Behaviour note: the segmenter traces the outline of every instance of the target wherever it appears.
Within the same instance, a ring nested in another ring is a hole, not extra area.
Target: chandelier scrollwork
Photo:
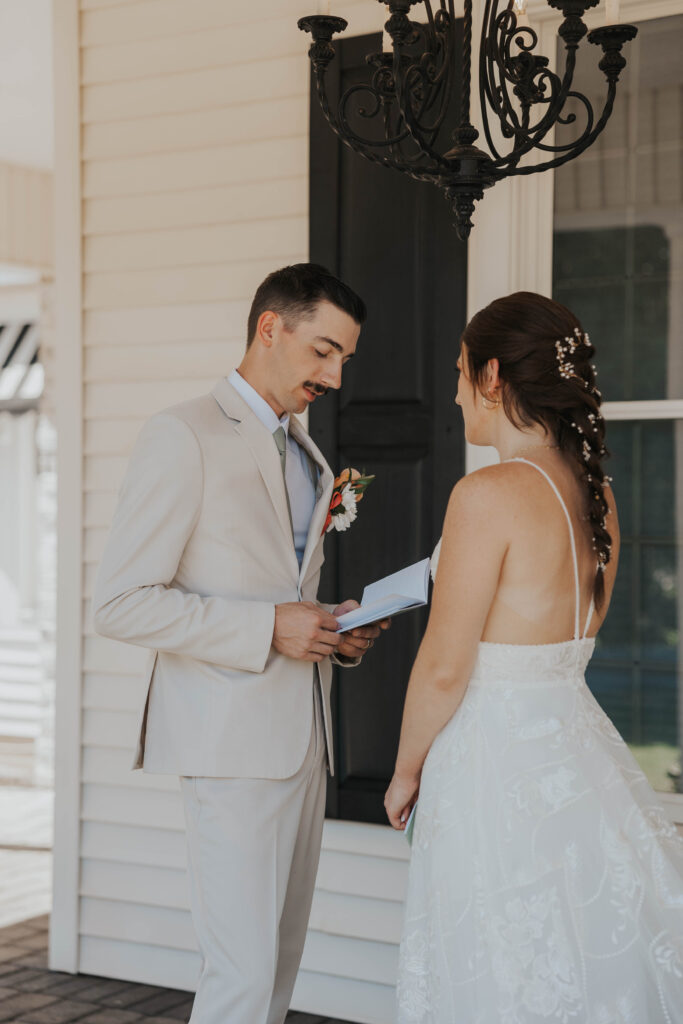
[[[385,29],[392,42],[392,51],[368,54],[369,81],[347,87],[333,111],[324,79],[336,52],[331,39],[348,27],[344,19],[328,15],[312,15],[298,20],[299,28],[313,36],[309,53],[321,108],[332,129],[345,144],[368,159],[442,188],[452,205],[459,237],[466,239],[470,232],[475,204],[495,182],[512,175],[525,175],[563,165],[585,151],[603,130],[612,112],[620,73],[626,65],[621,48],[638,34],[633,25],[606,25],[589,32],[582,16],[600,0],[546,0],[565,17],[558,30],[565,47],[562,69],[551,71],[548,58],[537,53],[538,34],[518,17],[516,0],[485,0],[478,65],[481,115],[487,151],[476,145],[480,134],[470,121],[473,0],[464,2],[461,76],[456,76],[456,16],[453,0],[401,0],[386,4],[390,13]],[[599,116],[588,98],[573,87],[578,47],[584,37],[603,50],[599,66],[607,82],[607,96]],[[460,126],[453,132],[452,147],[440,153],[437,140],[453,102],[460,103]],[[576,125],[577,135],[571,142],[556,143],[552,137],[556,125]],[[424,22],[411,19],[408,14],[420,2],[424,7]],[[536,162],[522,160],[532,153]]]

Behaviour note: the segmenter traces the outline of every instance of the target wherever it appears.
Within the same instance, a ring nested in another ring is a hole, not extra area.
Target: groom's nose
[[[329,388],[337,390],[341,388],[342,378],[342,365],[341,362],[333,368],[326,369],[325,379],[322,382]]]

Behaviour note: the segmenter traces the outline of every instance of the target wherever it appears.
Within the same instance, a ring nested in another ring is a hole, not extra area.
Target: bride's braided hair
[[[577,318],[563,305],[535,293],[519,292],[493,302],[474,316],[463,333],[469,378],[475,390],[485,393],[487,361],[494,358],[499,360],[502,402],[507,417],[518,427],[541,425],[552,435],[561,451],[572,457],[576,471],[585,488],[585,516],[591,525],[598,566],[594,586],[594,598],[598,610],[604,601],[604,570],[611,557],[611,537],[606,525],[608,506],[604,492],[605,475],[602,461],[608,453],[604,444],[605,424],[600,412],[601,394],[596,385],[596,372],[592,360],[595,350]]]

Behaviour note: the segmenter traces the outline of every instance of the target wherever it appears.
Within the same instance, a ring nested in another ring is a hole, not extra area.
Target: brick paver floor
[[[188,992],[83,975],[72,975],[47,969],[48,919],[46,915],[0,929],[0,1024],[137,1024],[178,1024],[189,1020],[192,997]],[[345,1024],[325,1017],[291,1011],[288,1015],[286,1024]]]

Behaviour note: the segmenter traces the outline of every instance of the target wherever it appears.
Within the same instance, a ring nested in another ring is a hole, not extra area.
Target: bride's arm
[[[405,702],[395,773],[384,803],[391,823],[396,828],[402,828],[401,816],[414,802],[424,761],[434,739],[457,709],[463,698],[476,657],[477,649],[498,584],[509,541],[509,508],[501,508],[500,474],[503,467],[496,466],[482,470],[461,479],[452,492],[445,520],[442,544],[428,625],[411,674]]]

